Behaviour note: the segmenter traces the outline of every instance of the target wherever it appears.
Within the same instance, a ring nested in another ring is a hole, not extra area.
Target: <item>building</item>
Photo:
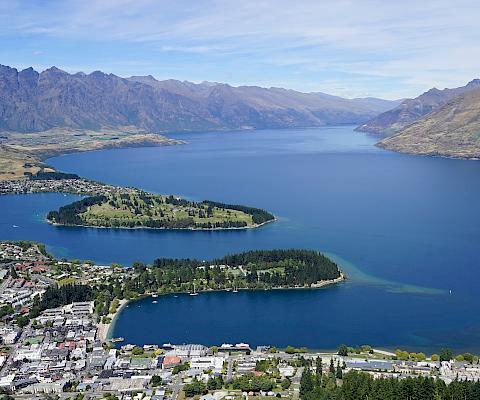
[[[191,358],[190,363],[190,369],[203,371],[207,370],[211,370],[214,372],[220,372],[222,371],[225,358],[223,357],[208,356],[206,357],[195,357]]]
[[[168,355],[163,359],[162,368],[165,369],[172,368],[177,365],[180,365],[181,363],[182,362],[180,357],[176,355]]]

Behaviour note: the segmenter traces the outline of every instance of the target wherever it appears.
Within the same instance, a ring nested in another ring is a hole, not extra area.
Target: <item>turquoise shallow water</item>
[[[368,343],[387,347],[404,346],[426,350],[444,346],[480,352],[480,327],[478,287],[480,280],[479,242],[480,236],[480,166],[480,162],[409,156],[384,151],[374,147],[375,139],[353,131],[351,126],[318,129],[189,134],[175,136],[189,140],[189,145],[160,148],[122,149],[61,156],[48,161],[57,168],[110,183],[136,186],[154,192],[179,194],[194,199],[211,199],[266,208],[279,216],[279,221],[256,230],[219,232],[153,231],[127,231],[54,227],[43,223],[42,218],[48,210],[71,201],[71,196],[55,195],[7,196],[0,198],[0,239],[26,238],[44,241],[56,255],[75,258],[94,259],[101,263],[150,261],[156,257],[196,257],[204,259],[252,248],[301,247],[321,250],[335,256],[350,277],[349,283],[318,291],[259,292],[240,293],[235,297],[227,293],[212,293],[194,297],[165,297],[154,306],[148,299],[125,309],[117,322],[114,334],[124,336],[127,340],[146,343],[156,341],[217,343],[236,340],[279,345],[294,344],[317,348],[336,347],[339,343],[356,344]]]

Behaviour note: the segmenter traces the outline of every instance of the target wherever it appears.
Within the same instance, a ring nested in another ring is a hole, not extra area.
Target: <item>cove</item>
[[[144,261],[150,262],[156,257],[193,257],[207,259],[242,250],[297,247],[315,249],[340,257],[351,280],[345,284],[319,291],[249,292],[235,298],[222,293],[197,296],[198,303],[185,302],[182,307],[192,306],[192,314],[183,314],[184,308],[175,308],[181,297],[162,298],[155,309],[149,300],[141,300],[138,306],[125,308],[116,322],[114,335],[145,343],[155,341],[218,343],[239,340],[253,344],[294,345],[322,348],[368,343],[377,346],[405,346],[427,350],[443,346],[480,352],[480,318],[476,311],[480,305],[477,289],[480,276],[478,245],[480,238],[480,166],[480,162],[404,155],[385,151],[374,147],[377,138],[354,132],[353,127],[344,126],[315,129],[183,134],[174,136],[189,141],[187,145],[154,148],[120,149],[67,155],[48,160],[56,168],[108,183],[138,187],[152,192],[177,194],[196,200],[209,199],[264,208],[279,217],[279,221],[256,230],[201,232],[89,229],[50,226],[42,221],[47,212],[71,201],[76,197],[51,194],[0,197],[0,239],[29,239],[43,241],[56,256],[95,260],[100,263]],[[186,316],[192,327],[186,330],[179,321],[169,320],[168,314]],[[150,316],[137,324],[137,312]],[[226,324],[230,318],[235,320],[236,328]],[[272,315],[272,320],[264,315],[262,307]]]

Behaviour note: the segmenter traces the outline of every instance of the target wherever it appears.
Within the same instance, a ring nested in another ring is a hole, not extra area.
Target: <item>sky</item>
[[[372,96],[393,99],[414,97],[431,88],[458,87],[480,76],[480,1],[476,0],[380,0],[169,0],[0,0],[0,64],[23,69],[31,66],[40,71],[54,65],[69,72],[90,72],[98,70],[122,76],[151,75],[158,79],[225,82],[234,85],[249,85],[282,87],[307,92],[318,91],[350,98]]]

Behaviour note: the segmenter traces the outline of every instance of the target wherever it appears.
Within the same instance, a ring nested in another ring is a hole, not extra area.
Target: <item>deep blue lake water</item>
[[[46,212],[72,200],[74,196],[51,194],[0,197],[0,239],[32,239],[45,242],[56,256],[129,264],[135,260],[148,262],[157,257],[196,257],[204,259],[253,248],[298,247],[318,249],[337,259],[350,278],[347,283],[323,290],[221,293],[159,298],[156,305],[147,298],[131,305],[122,312],[116,323],[114,335],[125,337],[128,342],[197,342],[207,344],[242,341],[254,344],[292,345],[331,349],[341,343],[352,345],[367,343],[381,347],[404,347],[429,351],[447,345],[455,349],[480,352],[480,323],[478,287],[480,282],[480,162],[409,156],[389,152],[373,147],[376,139],[353,131],[351,126],[318,129],[191,134],[175,135],[188,141],[188,145],[154,148],[122,149],[67,155],[48,160],[58,169],[114,184],[136,186],[152,192],[177,194],[198,200],[207,199],[239,203],[268,209],[279,217],[279,221],[256,230],[215,232],[86,229],[54,227],[42,222]]]

